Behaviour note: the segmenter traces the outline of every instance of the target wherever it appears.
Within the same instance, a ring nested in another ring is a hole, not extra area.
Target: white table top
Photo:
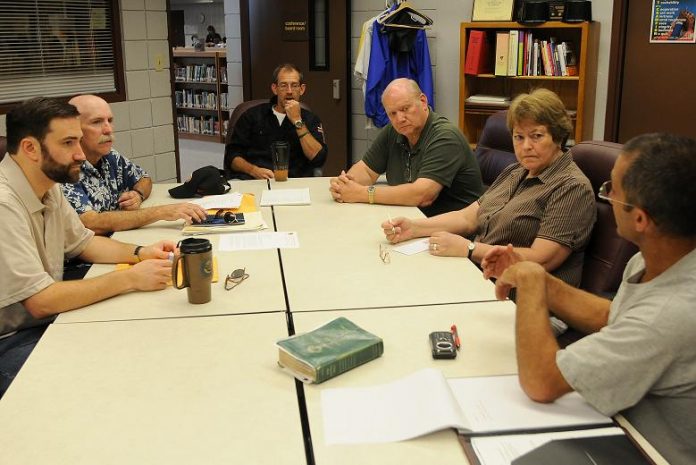
[[[0,403],[0,463],[17,465],[64,464],[186,464],[306,464],[296,391],[294,381],[277,366],[276,340],[287,336],[285,314],[275,313],[221,317],[56,325],[51,325]]]
[[[324,442],[323,422],[321,408],[321,391],[325,389],[368,386],[390,382],[424,368],[431,367],[441,369],[446,377],[479,376],[498,374],[511,374],[517,372],[514,343],[514,306],[510,301],[434,306],[344,311],[293,313],[296,333],[308,331],[338,316],[344,316],[363,328],[383,338],[384,354],[379,358],[318,385],[308,385],[304,387],[315,458],[318,465],[366,464],[445,463],[468,463],[454,430],[443,431],[407,441],[381,444],[337,445],[327,446]],[[455,360],[432,360],[428,336],[431,331],[448,331],[452,324],[456,324],[463,345]]]
[[[218,263],[218,282],[212,284],[212,298],[209,303],[194,305],[188,303],[186,290],[179,290],[169,287],[164,290],[150,293],[136,292],[120,295],[95,304],[59,315],[56,322],[63,323],[181,317],[287,311],[277,251],[269,250],[222,252],[218,250],[219,234],[200,235],[212,241],[214,254]],[[115,233],[114,238],[121,241],[138,244],[149,244],[165,238],[177,242],[186,237],[181,234],[182,222],[165,222],[161,221],[143,228]],[[250,277],[231,291],[225,291],[224,286],[225,276],[237,268],[245,268]],[[114,270],[114,265],[93,265],[86,277],[88,278]],[[269,227],[268,231],[273,231],[273,220],[270,208],[263,208],[261,211]],[[158,197],[171,185],[156,185],[152,196],[161,203],[165,202]],[[250,181],[252,187],[259,187],[261,182]],[[260,193],[257,197],[257,205],[260,200]]]
[[[409,256],[390,251],[391,264],[384,264],[379,255],[379,244],[391,248],[379,225],[391,216],[423,217],[418,208],[362,204],[343,204],[334,202],[328,191],[328,178],[301,178],[283,183],[271,183],[272,190],[281,184],[290,188],[309,187],[313,205],[274,207],[277,229],[281,231],[298,231],[300,249],[282,249],[283,268],[288,291],[290,307],[293,312],[303,311],[457,303],[495,300],[493,283],[483,279],[480,270],[467,259],[458,257],[437,257],[425,252]]]

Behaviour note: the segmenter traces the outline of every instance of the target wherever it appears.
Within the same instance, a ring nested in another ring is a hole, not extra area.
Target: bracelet
[[[305,131],[305,132],[298,136],[298,139],[300,139],[304,137],[310,133],[309,131]]]
[[[138,263],[141,262],[140,255],[139,257],[140,250],[144,247],[140,245],[139,245],[135,247],[133,254],[136,258]]]
[[[141,199],[141,204],[145,199],[145,197],[143,193],[137,189],[133,188],[134,189],[130,189],[135,192],[139,195]]]

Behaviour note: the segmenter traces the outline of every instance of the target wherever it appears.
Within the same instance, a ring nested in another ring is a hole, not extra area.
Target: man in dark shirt
[[[407,78],[397,78],[387,86],[382,96],[382,102],[390,122],[377,136],[361,160],[354,164],[348,172],[344,172],[330,181],[330,192],[336,202],[418,206],[427,217],[464,208],[479,198],[483,191],[479,167],[467,141],[457,127],[429,107],[427,98],[415,81]],[[387,184],[374,185],[381,174],[386,174]]]
[[[328,152],[321,123],[318,117],[309,111],[300,107],[300,98],[306,91],[302,73],[293,64],[282,64],[275,69],[271,89],[274,95],[269,102],[249,109],[241,115],[225,148],[224,168],[229,177],[243,179],[269,179],[274,178],[270,145],[275,141],[284,141],[288,143],[290,151],[289,170],[289,177],[310,177],[314,175],[314,170],[323,166]]]

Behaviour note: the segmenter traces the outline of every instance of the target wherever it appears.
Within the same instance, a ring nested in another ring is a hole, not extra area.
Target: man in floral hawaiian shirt
[[[82,165],[79,181],[73,184],[62,184],[63,193],[78,214],[84,225],[98,234],[108,234],[114,231],[133,229],[161,220],[195,222],[205,220],[205,211],[200,207],[191,203],[183,203],[141,208],[141,204],[151,194],[152,182],[148,174],[141,168],[123,156],[113,148],[114,137],[113,115],[108,103],[101,98],[93,95],[81,95],[69,100],[80,112],[80,120],[83,136],[80,143],[87,159]]]

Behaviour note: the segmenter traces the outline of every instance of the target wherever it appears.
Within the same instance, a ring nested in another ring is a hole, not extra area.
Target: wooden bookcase
[[[570,136],[577,142],[582,141],[585,121],[585,90],[587,74],[587,60],[590,28],[588,22],[577,23],[547,22],[537,25],[527,25],[514,22],[473,22],[460,24],[459,127],[471,144],[476,144],[480,137],[482,129],[488,116],[495,112],[506,108],[506,104],[502,106],[470,104],[465,101],[470,95],[481,94],[505,96],[512,99],[518,94],[528,92],[539,87],[545,87],[555,92],[560,96],[571,115],[574,125],[574,134]],[[464,73],[469,33],[472,29],[485,31],[488,44],[487,58],[493,70],[495,64],[496,42],[496,32],[501,31],[520,30],[531,31],[535,38],[547,40],[553,36],[558,42],[571,41],[577,61],[578,74],[574,76],[497,76],[493,74],[468,75]]]
[[[192,49],[178,48],[173,50],[174,66],[174,81],[177,131],[180,138],[224,143],[225,139],[229,109],[227,104],[228,100],[226,56],[226,50],[216,50],[196,51]]]

